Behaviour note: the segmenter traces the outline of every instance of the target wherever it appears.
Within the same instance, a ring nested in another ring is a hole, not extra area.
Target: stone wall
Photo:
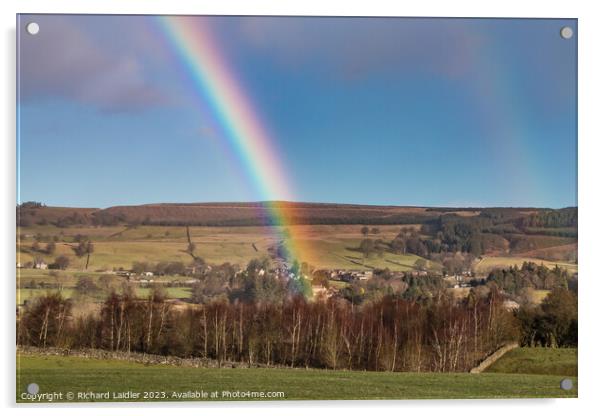
[[[505,354],[511,350],[518,347],[520,345],[517,343],[510,343],[501,347],[497,350],[484,359],[478,366],[471,369],[469,373],[480,373],[490,366]]]
[[[238,362],[222,361],[200,358],[183,358],[172,356],[166,356],[134,352],[112,351],[93,349],[87,349],[75,350],[55,348],[40,348],[28,346],[17,346],[17,353],[26,355],[31,354],[53,356],[67,356],[83,358],[110,360],[121,360],[150,365],[157,364],[202,368],[253,368],[284,367],[282,366],[268,366],[264,364],[250,364],[247,362]]]

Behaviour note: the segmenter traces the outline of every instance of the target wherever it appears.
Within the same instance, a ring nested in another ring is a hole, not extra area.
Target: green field
[[[181,400],[172,396],[172,392],[184,392],[193,391],[218,392],[218,397],[203,400],[232,400],[221,395],[223,391],[238,392],[283,392],[286,400],[328,400],[345,399],[349,400],[396,399],[454,399],[487,398],[570,397],[577,397],[577,382],[571,391],[563,391],[558,387],[562,377],[555,375],[520,374],[418,373],[406,373],[286,369],[214,369],[138,364],[125,361],[89,359],[57,356],[22,355],[17,358],[17,402],[28,402],[20,397],[29,383],[36,382],[40,387],[40,393],[62,392],[64,398],[67,392],[92,391],[96,392],[143,391],[165,392],[165,400]]]
[[[551,291],[549,290],[533,290],[532,299],[535,304],[541,304],[543,301]]]
[[[78,234],[85,235],[93,241],[95,250],[90,259],[89,271],[111,270],[120,267],[128,269],[137,261],[156,263],[162,261],[175,261],[190,262],[191,258],[185,251],[187,244],[186,227],[171,227],[141,226],[131,229],[124,227],[72,227],[65,229],[49,226],[20,228],[21,244],[17,246],[17,261],[22,264],[33,261],[34,256],[40,256],[49,264],[57,255],[65,255],[71,259],[70,269],[83,271],[86,258],[77,258],[72,251],[73,237]],[[363,237],[360,232],[361,225],[299,225],[286,227],[300,246],[310,246],[316,255],[310,261],[315,268],[327,268],[364,269],[379,267],[403,271],[413,269],[418,256],[387,253],[381,258],[375,255],[365,260],[357,249]],[[251,259],[269,256],[268,248],[275,246],[279,241],[278,227],[190,227],[191,239],[197,245],[196,254],[212,264],[230,263],[245,266]],[[50,256],[39,252],[35,253],[31,250],[35,234],[40,234],[48,239],[56,236],[59,240],[56,244],[56,252]],[[400,226],[379,226],[380,233],[369,237],[390,241],[399,231]]]
[[[87,271],[100,271],[121,268],[128,269],[137,261],[155,263],[162,261],[175,261],[190,262],[191,258],[185,251],[187,244],[186,227],[139,226],[134,229],[122,226],[102,227],[80,227],[60,228],[48,225],[19,228],[21,244],[17,244],[17,261],[22,264],[30,263],[36,255],[51,263],[57,255],[65,255],[71,259],[70,271],[82,272],[85,264],[85,258],[77,258],[72,251],[74,235],[85,235],[94,242],[95,249]],[[336,269],[352,269],[387,268],[397,271],[406,271],[414,269],[419,256],[395,254],[387,252],[381,257],[374,255],[365,260],[358,248],[363,238],[360,225],[295,225],[286,228],[300,246],[311,247],[314,256],[309,261],[315,268]],[[246,227],[190,227],[191,239],[196,245],[197,254],[213,265],[227,262],[244,266],[252,259],[269,256],[269,248],[275,246],[280,240],[281,227],[250,226]],[[497,267],[519,266],[525,261],[532,261],[552,268],[557,264],[572,271],[578,270],[575,263],[545,261],[529,257],[498,257],[488,256],[475,263],[476,271],[483,273]],[[56,252],[52,255],[31,251],[35,235],[43,236],[42,249],[47,241],[55,237],[59,240],[56,244]],[[369,234],[370,238],[391,241],[399,231],[400,225],[379,225],[379,234]],[[538,241],[538,245],[559,244],[573,240],[554,237],[538,236],[527,236]],[[440,271],[441,265],[429,261],[428,268]]]
[[[63,294],[67,297],[72,297],[78,279],[85,276],[97,281],[102,275],[120,268],[129,270],[135,261],[152,263],[180,261],[187,265],[192,259],[185,251],[187,244],[186,227],[139,226],[134,228],[122,226],[102,227],[87,226],[63,228],[48,225],[19,228],[20,242],[17,246],[17,262],[24,266],[40,255],[49,265],[57,255],[66,255],[70,260],[69,268],[63,271],[17,268],[17,299],[19,305],[32,298],[46,293],[47,289],[37,287],[63,287]],[[405,271],[416,270],[416,261],[422,258],[412,254],[403,255],[387,252],[365,258],[358,248],[363,237],[360,225],[298,225],[286,227],[287,234],[293,235],[300,246],[310,247],[314,258],[310,262],[313,268],[359,270],[388,268],[393,271]],[[211,264],[231,263],[243,268],[251,259],[271,256],[270,249],[278,245],[282,234],[280,227],[249,226],[245,227],[190,227],[191,240],[196,244],[196,254]],[[482,274],[495,267],[519,266],[525,261],[532,261],[552,268],[557,264],[572,271],[577,271],[577,264],[557,263],[524,257],[493,257],[487,256],[475,263],[476,271]],[[73,251],[74,239],[77,234],[86,236],[94,242],[94,249],[88,269],[84,270],[86,259],[76,257]],[[397,234],[401,226],[397,225],[378,226],[379,234],[369,234],[370,238],[391,241]],[[169,298],[189,298],[190,288],[168,288]],[[152,278],[155,283],[164,283],[187,280],[183,276],[158,276]],[[49,255],[42,253],[47,241],[57,240],[55,253]],[[440,272],[443,265],[428,260],[426,266],[430,271]],[[121,288],[127,278],[114,276],[114,287]],[[36,235],[41,240],[39,252],[32,251]],[[138,288],[138,295],[144,298],[148,293],[148,289]],[[98,292],[91,297],[100,300],[105,294]],[[540,294],[535,303],[546,295]]]
[[[17,289],[17,305],[21,305],[25,302],[44,295],[57,292],[57,290],[47,289]],[[190,298],[191,292],[191,288],[183,287],[168,287],[166,290],[168,299],[186,299]],[[135,288],[136,295],[141,298],[147,298],[150,294],[151,288],[144,287],[142,288]],[[75,290],[71,288],[65,288],[59,291],[64,298],[74,298],[76,295]],[[107,293],[101,291],[96,294],[87,298],[88,302],[90,300],[104,301],[107,297]]]
[[[17,274],[19,280],[22,286],[32,282],[39,284],[44,283],[54,284],[59,283],[65,287],[74,286],[80,277],[89,277],[97,283],[100,276],[108,274],[105,272],[82,271],[74,270],[50,270],[28,269],[18,269]],[[156,276],[152,277],[153,281],[159,283],[165,283],[177,281],[188,280],[188,278],[183,276],[176,276],[166,275],[164,276]],[[117,275],[113,275],[114,279],[116,283],[122,282],[128,279]]]
[[[555,375],[576,377],[578,372],[577,359],[577,348],[516,348],[506,354],[485,371],[491,373],[515,373],[519,372],[529,374]]]

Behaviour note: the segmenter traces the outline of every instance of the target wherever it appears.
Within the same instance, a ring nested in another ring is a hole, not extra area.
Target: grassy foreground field
[[[130,391],[142,394],[136,399],[110,398],[114,401],[140,401],[144,392],[155,392],[159,400],[192,400],[177,394],[193,391],[206,392],[208,397],[195,400],[245,400],[245,398],[228,397],[227,391],[236,396],[240,392],[284,392],[284,397],[258,400],[331,400],[342,399],[353,400],[392,399],[458,399],[481,398],[577,397],[577,382],[572,390],[566,392],[558,387],[562,376],[528,374],[408,373],[316,370],[296,369],[212,369],[138,364],[125,361],[88,359],[74,357],[29,355],[20,355],[17,360],[17,402],[32,402],[22,395],[29,383],[38,383],[41,393],[62,392],[64,402],[68,392],[80,392],[108,392],[112,393]]]
[[[578,369],[577,360],[577,348],[516,348],[503,356],[485,371],[493,373],[519,373],[538,374],[568,376],[576,377]]]

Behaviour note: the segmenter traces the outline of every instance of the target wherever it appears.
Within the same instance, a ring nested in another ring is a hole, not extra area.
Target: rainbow
[[[275,201],[293,201],[292,187],[284,169],[275,142],[271,138],[265,125],[261,120],[250,99],[220,51],[220,46],[212,34],[207,21],[199,17],[171,16],[160,16],[156,19],[161,30],[183,65],[200,100],[209,104],[214,116],[223,130],[230,146],[237,156],[266,206],[272,223],[278,226],[274,228],[280,239],[286,239],[289,258],[301,261],[311,260],[310,248],[296,227],[290,227],[285,237],[283,229],[292,225],[292,210],[289,204]]]

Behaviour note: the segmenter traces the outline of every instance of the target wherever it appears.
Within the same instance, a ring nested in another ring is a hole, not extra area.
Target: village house
[[[34,260],[33,264],[33,268],[36,269],[41,269],[43,270],[48,269],[48,264],[42,260]]]
[[[357,272],[352,274],[355,279],[362,281],[368,280],[372,278],[373,277],[373,273],[370,269],[369,271],[363,271]]]
[[[348,271],[341,271],[337,272],[336,279],[334,280],[339,280],[347,282],[358,281],[365,281],[371,279],[373,276],[373,272],[370,270],[366,271],[354,270]]]

